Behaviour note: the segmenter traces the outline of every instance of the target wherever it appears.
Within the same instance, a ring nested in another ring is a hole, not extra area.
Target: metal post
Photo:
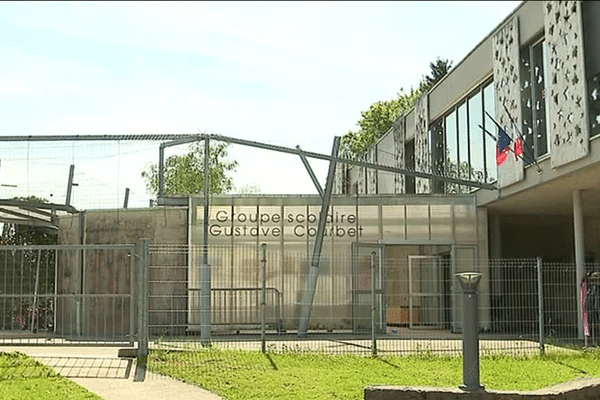
[[[78,251],[79,283],[79,295],[76,302],[76,333],[78,336],[82,335],[83,311],[85,309],[83,296],[85,291],[84,278],[85,280],[85,251],[83,248]],[[84,245],[85,243],[85,211],[78,213],[79,244]]]
[[[376,306],[376,281],[377,253],[372,251],[371,256],[371,326],[372,356],[376,356],[377,354],[376,328],[377,307]]]
[[[72,189],[73,185],[74,173],[74,166],[73,163],[70,167],[68,181],[67,191],[66,196],[65,205],[70,205]]]
[[[130,250],[127,255],[129,259],[130,269],[130,302],[129,306],[130,310],[129,326],[130,346],[131,347],[135,346],[135,334],[136,320],[135,316],[139,314],[136,304],[138,304],[137,300],[138,290],[138,285],[134,284],[137,282],[138,264],[137,250],[134,247],[133,252]]]
[[[33,302],[32,306],[31,325],[31,333],[35,332],[35,326],[37,310],[37,299],[38,295],[39,277],[39,273],[41,258],[41,250],[38,250],[38,254],[36,266],[36,274],[34,292]]]
[[[139,239],[136,246],[138,275],[138,311],[139,315],[138,326],[138,351],[137,366],[134,381],[143,381],[145,377],[146,364],[148,353],[149,331],[149,314],[148,310],[149,304],[149,266],[150,262],[149,253],[149,239]]]
[[[543,356],[545,353],[545,336],[544,313],[544,304],[543,285],[542,262],[542,258],[537,257],[537,268],[538,300],[539,328],[539,340],[540,352]]]
[[[129,197],[130,193],[130,189],[128,188],[126,188],[125,192],[124,203],[123,207],[125,210],[128,206]]]
[[[203,243],[201,273],[201,289],[200,293],[201,309],[201,340],[202,344],[206,345],[210,344],[211,334],[211,274],[208,256],[209,215],[209,208],[210,204],[209,200],[210,176],[210,166],[209,162],[210,154],[210,143],[209,136],[205,134],[204,171],[205,178],[204,195],[204,210],[203,233]]]
[[[463,290],[463,384],[460,388],[466,391],[478,391],[484,389],[480,382],[479,357],[479,338],[478,295],[477,288],[481,280],[482,274],[471,272],[455,274]]]
[[[157,198],[162,198],[164,195],[164,188],[165,184],[164,179],[164,155],[165,147],[162,143],[159,147],[159,156],[158,177],[159,183],[158,194]]]
[[[263,353],[266,353],[266,261],[266,248],[267,246],[264,242],[262,245],[262,273],[261,304],[261,349]]]
[[[307,288],[303,299],[300,322],[298,330],[298,336],[302,336],[306,335],[312,309],[312,305],[317,284],[322,247],[328,211],[332,193],[335,174],[336,161],[332,160],[330,162],[324,195],[322,199],[318,226],[307,284]],[[332,152],[332,157],[337,157],[340,144],[340,137],[335,137]]]
[[[585,275],[585,256],[584,233],[584,221],[581,194],[581,190],[575,189],[572,194],[573,200],[574,237],[576,269],[576,284],[578,319],[577,317],[578,339],[584,339],[583,314],[583,310],[581,306],[582,300],[579,286]]]

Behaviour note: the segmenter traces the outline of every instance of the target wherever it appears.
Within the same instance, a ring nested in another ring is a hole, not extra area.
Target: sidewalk
[[[136,367],[135,360],[118,358],[118,347],[85,347],[1,346],[0,351],[7,352],[17,351],[27,355],[51,367],[57,372],[107,400],[142,400],[175,400],[180,399],[221,400],[219,396],[198,387],[184,383],[175,379],[146,371],[144,381],[135,383]]]

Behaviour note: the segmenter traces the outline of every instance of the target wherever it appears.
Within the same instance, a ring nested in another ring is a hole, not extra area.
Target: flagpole
[[[478,125],[482,130],[490,136],[493,140],[497,142],[497,138],[490,132],[483,127],[482,125]],[[515,154],[516,156],[516,154],[513,149],[509,149]],[[525,162],[526,160],[522,157],[524,156],[520,156]],[[511,141],[513,140],[509,138]]]
[[[529,145],[523,137],[516,123],[512,117],[505,104],[507,100],[503,100],[503,107],[508,116],[522,141],[524,142],[530,153],[533,160],[534,165],[535,165],[538,172],[542,172],[541,168],[539,167],[532,148]]]
[[[533,156],[532,152],[528,146],[529,151],[528,160],[527,160],[522,156],[521,155],[521,159],[535,165],[538,172],[541,172],[541,169],[537,165]],[[486,110],[485,112],[487,115],[497,127],[499,129],[505,132],[509,138],[510,141],[513,142],[513,140],[500,125]],[[522,136],[520,136],[522,141],[527,145],[525,141]],[[509,118],[510,118],[512,122],[512,119],[509,113]],[[514,154],[514,149],[513,152]]]

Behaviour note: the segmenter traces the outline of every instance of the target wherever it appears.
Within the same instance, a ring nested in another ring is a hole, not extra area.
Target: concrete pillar
[[[583,326],[583,318],[581,304],[581,295],[579,285],[585,274],[585,257],[584,234],[584,225],[582,204],[581,197],[581,190],[575,189],[572,194],[573,200],[574,236],[576,270],[576,284],[578,319],[578,339],[584,339]]]
[[[496,214],[491,214],[489,219],[490,225],[489,224],[490,238],[490,258],[494,259],[498,259],[502,257],[501,244],[502,246],[501,238],[500,219],[500,215]]]

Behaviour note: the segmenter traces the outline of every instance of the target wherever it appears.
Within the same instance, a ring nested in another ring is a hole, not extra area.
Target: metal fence
[[[140,361],[150,348],[199,348],[209,343],[213,346],[269,351],[308,350],[333,353],[380,354],[414,354],[426,352],[460,355],[462,348],[462,295],[455,274],[466,271],[480,272],[483,276],[479,289],[480,350],[484,354],[500,353],[523,354],[536,353],[545,349],[599,344],[599,280],[591,275],[585,288],[577,281],[575,264],[544,263],[542,259],[484,260],[456,258],[452,252],[425,255],[413,246],[385,250],[378,246],[354,247],[350,253],[328,253],[322,256],[316,290],[312,299],[306,295],[310,259],[305,251],[275,252],[257,245],[209,247],[210,282],[202,281],[204,247],[153,245],[142,241],[136,245],[56,246],[3,246],[0,251],[0,344],[138,346]],[[310,309],[307,333],[299,331],[306,306]],[[578,316],[583,304],[587,322],[580,327]],[[586,265],[588,273],[600,271],[600,265]]]
[[[322,256],[317,287],[310,309],[309,331],[305,334],[299,332],[310,261],[305,252],[262,252],[260,246],[231,246],[209,247],[210,282],[201,281],[202,247],[152,246],[150,252],[149,330],[151,345],[162,348],[194,348],[208,337],[212,345],[232,348],[281,350],[293,349],[362,354],[385,353],[410,354],[425,352],[460,354],[462,347],[462,300],[460,287],[453,274],[465,271],[481,272],[484,276],[479,288],[481,353],[536,353],[550,346],[597,344],[591,318],[592,335],[583,337],[578,330],[578,285],[574,264],[545,263],[539,259],[490,260],[454,259],[451,254],[430,255],[383,254],[376,251],[355,251],[351,253]],[[210,286],[209,311],[200,299],[202,291]],[[210,332],[202,334],[203,323],[210,325]],[[202,315],[208,311],[210,321],[203,321]],[[599,271],[598,266],[589,265],[587,269]]]
[[[131,245],[88,245],[84,246],[1,246],[0,254],[0,344],[51,344],[76,345],[94,343],[134,344],[136,320],[133,286],[135,269],[134,262],[135,247]]]

